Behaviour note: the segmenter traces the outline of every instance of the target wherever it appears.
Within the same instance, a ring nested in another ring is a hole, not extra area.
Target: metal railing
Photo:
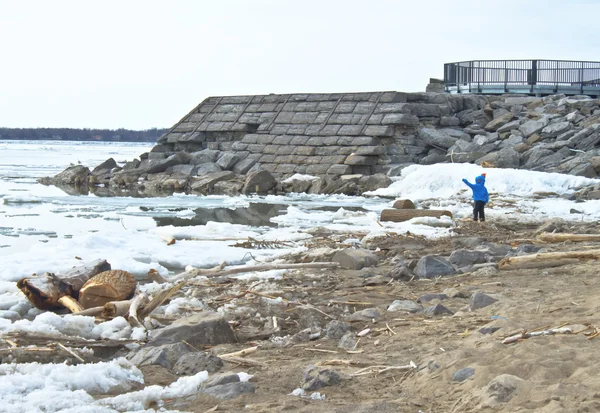
[[[444,83],[446,88],[464,85],[478,89],[484,86],[490,86],[503,87],[506,92],[510,86],[530,86],[531,91],[540,86],[552,86],[556,89],[562,86],[579,87],[583,93],[583,87],[600,87],[600,62],[547,60],[481,60],[450,63],[445,63],[444,68]]]

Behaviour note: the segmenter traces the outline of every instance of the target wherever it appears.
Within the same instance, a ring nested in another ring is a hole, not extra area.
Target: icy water
[[[147,143],[30,141],[0,141],[0,251],[4,264],[0,271],[0,280],[12,280],[40,271],[59,271],[77,263],[78,259],[106,258],[121,268],[137,273],[144,273],[151,268],[171,272],[189,265],[208,266],[227,260],[235,263],[247,261],[247,254],[240,248],[232,249],[222,242],[207,240],[224,238],[239,239],[263,236],[285,240],[306,237],[295,232],[300,229],[322,224],[350,225],[361,223],[354,218],[359,215],[364,219],[371,210],[373,215],[364,222],[375,225],[374,216],[389,200],[339,196],[333,197],[301,195],[256,197],[200,196],[180,194],[159,198],[103,197],[92,195],[70,195],[55,187],[38,184],[36,178],[52,176],[73,164],[81,164],[92,168],[111,157],[121,164],[149,150],[152,145]],[[174,236],[182,241],[178,245],[167,248],[163,236]],[[201,245],[192,239],[205,241]],[[278,221],[282,214],[288,217]]]

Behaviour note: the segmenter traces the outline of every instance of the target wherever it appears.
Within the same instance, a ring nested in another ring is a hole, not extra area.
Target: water
[[[177,236],[183,239],[260,236],[274,238],[295,238],[294,232],[315,226],[330,224],[343,226],[356,224],[356,217],[364,218],[368,212],[383,209],[383,200],[356,197],[336,196],[331,197],[301,194],[259,197],[200,196],[180,194],[159,198],[101,197],[92,194],[71,195],[58,188],[37,183],[37,178],[56,175],[70,165],[79,164],[92,168],[112,156],[120,165],[151,149],[148,143],[38,141],[0,141],[0,252],[5,264],[0,271],[0,279],[14,279],[30,271],[56,271],[70,263],[76,257],[84,259],[110,258],[121,264],[120,268],[143,273],[149,268],[170,269],[183,267],[187,264],[208,266],[225,259],[234,262],[244,262],[237,250],[228,250],[225,245],[193,246],[182,243],[166,251],[160,236]],[[366,222],[370,225],[374,221],[371,216]],[[207,248],[197,253],[193,248]],[[338,212],[341,208],[346,208],[346,212]]]

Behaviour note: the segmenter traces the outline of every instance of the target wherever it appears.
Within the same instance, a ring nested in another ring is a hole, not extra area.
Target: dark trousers
[[[473,215],[473,220],[478,222],[478,217],[481,222],[485,221],[485,215],[484,210],[485,202],[483,201],[476,201],[474,202]]]

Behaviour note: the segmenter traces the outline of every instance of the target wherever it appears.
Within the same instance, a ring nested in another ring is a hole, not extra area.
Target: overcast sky
[[[430,77],[443,77],[443,63],[462,60],[538,58],[600,61],[599,0],[387,0],[163,0],[74,1],[52,0],[0,0],[0,127],[146,128],[170,127],[201,101],[209,96],[300,92],[405,91],[423,91]]]

